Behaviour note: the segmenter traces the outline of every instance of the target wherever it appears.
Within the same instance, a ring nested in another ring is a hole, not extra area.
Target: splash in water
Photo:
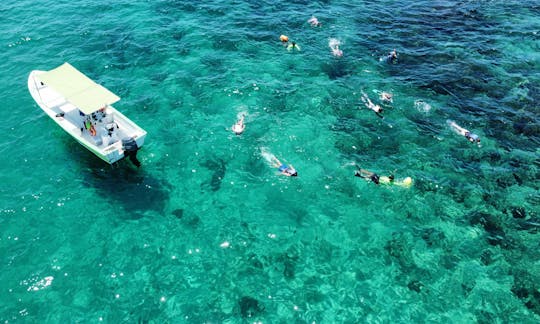
[[[267,162],[271,167],[273,164],[273,162],[276,157],[275,155],[270,152],[268,148],[264,147],[261,147],[261,155]]]
[[[432,106],[420,99],[416,100],[415,100],[414,104],[415,108],[420,112],[427,113],[431,112]]]
[[[332,52],[332,53],[335,57],[339,57],[343,56],[343,51],[338,47],[342,44],[341,43],[338,39],[334,38],[330,38],[328,44]]]
[[[320,22],[319,21],[315,16],[312,16],[308,21],[309,24],[313,27],[318,27],[322,26],[322,23]]]

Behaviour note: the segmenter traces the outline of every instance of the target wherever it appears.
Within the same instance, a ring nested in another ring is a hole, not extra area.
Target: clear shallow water
[[[0,218],[1,276],[0,319],[5,322],[232,322],[536,322],[540,319],[538,232],[539,178],[539,5],[532,1],[423,1],[339,2],[249,2],[117,1],[112,4],[88,1],[16,1],[0,4],[2,17],[0,82],[3,95],[1,155]],[[32,69],[50,69],[66,61],[123,97],[116,106],[150,133],[139,157],[144,165],[138,171],[127,162],[111,169],[63,133],[37,108],[26,88],[26,78]],[[413,188],[376,186],[353,176],[355,164],[384,175],[394,171],[397,178],[413,177]],[[377,103],[375,91],[392,91],[395,100],[380,120],[359,101],[362,89]],[[260,154],[263,148],[298,168],[299,178],[282,178]],[[482,146],[472,145],[449,129],[445,121],[452,120],[482,136]],[[237,138],[228,130],[241,112],[247,112],[245,133]],[[289,54],[278,42],[281,33],[299,42],[303,51]],[[334,60],[326,43],[331,36],[341,40],[344,57]],[[399,54],[397,65],[379,62],[379,58],[395,47]],[[314,13],[324,25],[314,30],[305,22]]]

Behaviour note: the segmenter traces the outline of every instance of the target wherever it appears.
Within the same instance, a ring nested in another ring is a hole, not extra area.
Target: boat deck
[[[78,133],[84,138],[98,147],[103,150],[111,146],[113,146],[109,149],[115,149],[121,145],[121,139],[129,136],[134,130],[125,122],[115,114],[115,110],[111,107],[107,107],[103,112],[99,111],[88,116],[81,113],[77,107],[60,97],[55,97],[54,91],[45,85],[39,85],[37,89],[42,98],[54,98],[45,103],[51,111],[49,114],[65,127],[67,122],[74,134]],[[87,119],[91,120],[96,132],[96,136],[92,136],[89,130],[85,129],[84,124]],[[58,117],[62,113],[63,117]]]

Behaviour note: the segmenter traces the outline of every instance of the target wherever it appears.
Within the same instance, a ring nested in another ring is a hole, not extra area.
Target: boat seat
[[[95,144],[98,146],[102,145],[103,143],[102,137],[98,135],[94,136],[92,138]]]
[[[115,132],[110,135],[110,136],[106,133],[101,136],[101,137],[104,146],[108,146],[117,142],[119,139]]]

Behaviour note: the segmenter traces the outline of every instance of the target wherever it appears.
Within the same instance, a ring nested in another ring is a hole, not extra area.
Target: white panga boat
[[[135,165],[141,166],[136,157],[138,149],[142,147],[147,133],[141,128],[113,107],[111,105],[120,100],[118,96],[102,86],[96,83],[68,63],[62,65],[49,71],[34,70],[30,74],[28,80],[28,87],[31,95],[44,112],[69,134],[81,144],[107,163],[112,164],[128,156]]]

